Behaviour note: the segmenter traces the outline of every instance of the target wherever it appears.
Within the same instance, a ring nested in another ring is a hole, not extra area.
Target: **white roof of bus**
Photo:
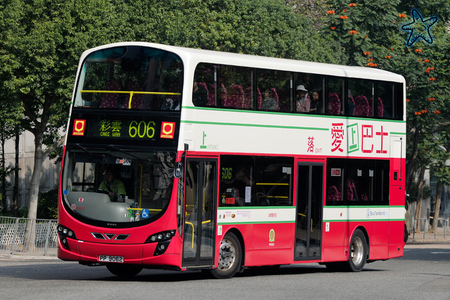
[[[374,68],[350,66],[312,62],[297,60],[276,58],[253,55],[231,53],[225,52],[206,50],[188,48],[151,43],[141,42],[121,42],[102,46],[91,49],[82,54],[82,58],[93,51],[110,47],[125,46],[142,46],[158,48],[164,50],[170,51],[179,55],[185,62],[189,61],[196,65],[201,62],[206,63],[210,63],[267,69],[317,74],[355,78],[379,80],[383,81],[404,82],[403,76],[390,72]]]

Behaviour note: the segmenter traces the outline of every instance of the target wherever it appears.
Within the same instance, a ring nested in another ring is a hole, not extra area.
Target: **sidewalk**
[[[436,233],[425,232],[425,235],[423,231],[419,233],[413,233],[411,232],[408,238],[408,240],[406,244],[430,244],[432,243],[437,244],[435,243],[442,244],[449,244],[450,246],[450,227],[447,227],[446,232],[444,232],[444,228],[442,227],[438,227]]]
[[[49,249],[48,253],[44,255],[43,253],[23,252],[15,252],[11,254],[10,250],[1,249],[0,252],[0,260],[12,260],[23,259],[44,260],[57,260],[57,249],[55,248],[51,248],[53,249]]]
[[[15,260],[58,260],[57,256],[55,255],[41,255],[35,254],[37,255],[29,254],[6,254],[0,253],[0,261],[2,260],[6,260],[10,261]]]

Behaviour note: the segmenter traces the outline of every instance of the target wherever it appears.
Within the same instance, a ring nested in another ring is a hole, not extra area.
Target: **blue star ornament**
[[[402,30],[407,31],[411,31],[407,39],[406,43],[408,47],[413,45],[415,43],[420,39],[422,39],[429,44],[433,44],[433,38],[430,31],[431,27],[438,22],[438,17],[434,16],[424,20],[420,12],[416,9],[412,9],[411,14],[413,21],[409,23],[402,26]]]

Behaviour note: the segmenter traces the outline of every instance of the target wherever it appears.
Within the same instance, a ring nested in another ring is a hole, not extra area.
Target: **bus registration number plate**
[[[124,257],[122,256],[115,256],[103,255],[99,255],[98,260],[101,262],[108,262],[123,263],[124,261]]]

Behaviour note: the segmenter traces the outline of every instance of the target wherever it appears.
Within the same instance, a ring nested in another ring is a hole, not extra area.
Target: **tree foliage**
[[[90,0],[4,0],[0,8],[1,35],[0,60],[3,64],[0,70],[0,77],[3,81],[1,94],[24,109],[20,127],[33,133],[35,138],[35,159],[31,182],[28,212],[31,219],[36,217],[39,182],[42,171],[42,162],[58,145],[58,141],[62,141],[60,131],[66,123],[78,60],[83,51],[92,47],[113,42],[135,40],[198,48],[309,60],[339,63],[343,61],[339,44],[326,39],[311,26],[311,21],[293,13],[291,8],[281,1],[191,0],[144,1]]]
[[[447,121],[450,116],[449,106],[446,100],[450,97],[449,83],[449,76],[450,69],[448,57],[450,52],[449,45],[448,17],[450,10],[449,2],[444,0],[431,1],[411,0],[412,1],[391,0],[371,1],[367,0],[353,1],[336,0],[328,2],[329,6],[327,13],[328,19],[324,29],[330,31],[335,39],[339,40],[345,50],[347,58],[347,64],[383,69],[401,74],[405,77],[407,85],[407,168],[408,172],[407,189],[411,192],[413,181],[418,171],[424,166],[441,166],[436,169],[442,171],[435,173],[442,175],[439,180],[448,181],[446,171],[443,167],[449,155],[446,147],[447,133]],[[409,34],[402,29],[402,25],[410,23],[413,19],[410,13],[412,8],[419,9],[425,17],[438,16],[439,22],[430,30],[434,38],[434,44],[430,45],[420,38],[411,48],[405,44]]]

